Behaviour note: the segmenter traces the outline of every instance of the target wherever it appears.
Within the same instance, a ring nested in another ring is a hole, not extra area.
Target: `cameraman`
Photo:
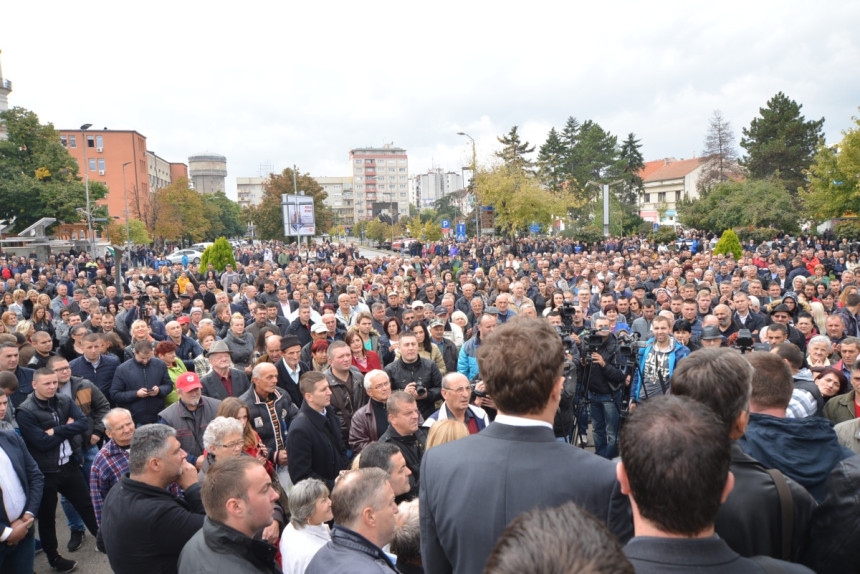
[[[153,339],[157,341],[162,341],[166,340],[167,336],[164,324],[156,317],[153,303],[149,296],[140,296],[137,306],[132,306],[127,312],[124,320],[129,331],[132,323],[139,318],[147,323],[150,328],[150,333]]]
[[[579,378],[587,391],[587,398],[591,405],[591,413],[595,450],[596,454],[610,460],[615,456],[619,419],[621,392],[625,377],[624,373],[615,366],[617,349],[617,340],[610,330],[610,321],[605,315],[594,318],[594,332],[582,337],[582,345],[581,374]]]

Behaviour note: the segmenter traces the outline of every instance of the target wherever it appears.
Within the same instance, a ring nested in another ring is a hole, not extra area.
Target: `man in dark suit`
[[[482,342],[477,354],[480,374],[498,410],[497,418],[480,433],[429,449],[422,459],[420,490],[422,559],[427,573],[481,573],[494,545],[508,523],[524,512],[539,507],[554,507],[571,500],[598,518],[624,543],[632,534],[630,507],[615,478],[615,464],[594,454],[554,440],[553,423],[562,392],[564,351],[556,331],[544,319],[514,318],[498,328]]]
[[[334,486],[334,480],[347,465],[346,452],[340,433],[340,423],[330,406],[332,393],[328,381],[322,373],[313,371],[302,375],[301,382],[304,400],[298,415],[293,421],[287,436],[288,468],[290,476],[294,484],[306,478],[316,478],[323,481],[331,490]]]
[[[246,374],[240,369],[231,368],[231,359],[230,350],[224,341],[217,341],[211,346],[207,356],[213,369],[200,379],[203,389],[203,395],[209,397],[221,400],[231,396],[238,397],[247,392],[250,387],[250,383]]]
[[[617,472],[622,491],[631,497],[636,535],[623,550],[639,574],[655,574],[680,571],[749,573],[766,571],[795,572],[811,572],[806,567],[760,556],[755,561],[742,557],[730,548],[726,541],[715,535],[715,517],[734,486],[734,477],[729,471],[732,459],[731,442],[720,419],[710,409],[686,396],[657,396],[637,407],[621,431],[621,453],[623,462],[618,465]],[[772,567],[763,569],[765,563]]]
[[[1,431],[0,436],[0,459],[6,458],[10,464],[0,463],[0,473],[4,474],[4,487],[0,509],[0,539],[3,543],[0,547],[0,572],[33,572],[34,555],[35,551],[34,545],[33,526],[35,518],[40,506],[44,483],[44,478],[35,461],[29,452],[23,440],[13,431]]]
[[[289,394],[294,404],[301,407],[303,400],[303,392],[300,390],[299,383],[301,376],[305,373],[311,371],[310,367],[300,361],[300,357],[302,348],[300,341],[296,336],[288,335],[281,339],[281,358],[275,363],[278,374],[278,386]]]

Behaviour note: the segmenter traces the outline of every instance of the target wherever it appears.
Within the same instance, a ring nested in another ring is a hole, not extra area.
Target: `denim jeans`
[[[85,531],[85,526],[83,520],[70,502],[62,494],[60,498],[61,505],[66,516],[68,525],[70,531]],[[83,449],[84,460],[82,469],[86,483],[89,487],[89,480],[91,467],[94,459],[98,451],[98,447],[94,445],[87,449]]]
[[[620,389],[610,394],[596,393],[589,391],[588,397],[591,402],[591,414],[595,452],[598,455],[608,459],[616,457],[621,393]]]

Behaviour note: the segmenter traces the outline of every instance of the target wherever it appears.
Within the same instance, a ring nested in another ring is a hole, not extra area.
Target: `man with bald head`
[[[44,331],[37,331],[31,338],[31,342],[34,348],[34,353],[26,367],[36,370],[46,366],[48,359],[56,354],[53,350],[53,340],[50,334]]]
[[[176,358],[183,361],[188,370],[194,370],[194,359],[203,353],[203,349],[198,342],[183,333],[182,326],[179,321],[170,321],[165,326],[168,339],[177,345],[176,354]]]

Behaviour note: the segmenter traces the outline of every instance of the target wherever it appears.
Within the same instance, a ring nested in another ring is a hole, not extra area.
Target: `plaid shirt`
[[[111,488],[118,482],[124,474],[129,472],[129,454],[128,450],[118,445],[111,439],[96,455],[92,464],[90,478],[90,492],[97,522],[101,526],[101,517],[104,500]]]
[[[794,388],[789,404],[786,410],[786,418],[803,418],[815,415],[818,409],[816,398],[806,390]]]
[[[111,439],[96,455],[92,464],[90,478],[90,492],[97,523],[100,527],[104,500],[112,487],[121,480],[122,476],[129,473],[129,451],[118,445]],[[175,496],[181,497],[183,492],[176,482],[169,484],[167,490]]]

